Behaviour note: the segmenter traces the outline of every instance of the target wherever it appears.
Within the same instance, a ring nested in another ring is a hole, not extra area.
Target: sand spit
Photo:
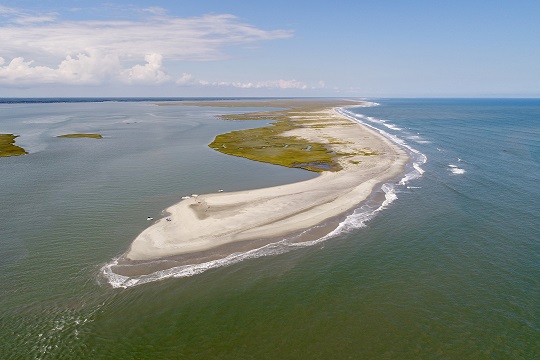
[[[294,114],[300,119],[313,121],[317,126],[304,126],[288,132],[286,136],[297,136],[312,142],[324,143],[337,152],[350,154],[339,159],[342,170],[335,172],[324,172],[315,179],[276,187],[230,193],[225,192],[193,196],[166,209],[168,218],[161,219],[141,233],[133,242],[130,248],[120,259],[120,265],[158,259],[165,259],[177,256],[183,257],[205,253],[214,249],[222,249],[228,245],[232,248],[241,243],[244,250],[252,242],[254,248],[260,246],[262,240],[283,237],[317,225],[351,210],[368,197],[378,184],[397,177],[401,174],[409,158],[406,152],[376,132],[335,112],[335,106],[350,106],[354,103],[313,101],[306,101],[311,105]],[[267,102],[235,102],[233,106],[286,107],[306,103],[299,100],[290,101],[278,100]],[[180,105],[219,106],[215,101],[208,104],[198,103],[184,103]],[[367,157],[366,153],[376,154]]]

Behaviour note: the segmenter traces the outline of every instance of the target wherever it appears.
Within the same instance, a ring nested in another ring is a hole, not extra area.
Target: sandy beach
[[[301,111],[290,116],[317,126],[307,126],[290,131],[286,136],[295,136],[312,142],[325,143],[334,151],[353,154],[339,159],[342,170],[335,172],[324,172],[314,179],[275,187],[229,193],[225,192],[192,196],[166,209],[167,217],[159,220],[136,237],[129,249],[122,257],[125,262],[153,260],[206,252],[229,245],[242,244],[244,250],[252,242],[254,247],[260,246],[263,239],[275,239],[309,229],[353,209],[370,195],[376,186],[401,174],[409,158],[406,152],[376,132],[338,113],[335,107],[330,106],[316,111]],[[366,156],[366,148],[375,155]]]

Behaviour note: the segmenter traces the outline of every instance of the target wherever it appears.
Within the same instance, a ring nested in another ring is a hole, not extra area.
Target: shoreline
[[[316,178],[296,183],[254,190],[193,196],[171,206],[165,210],[170,221],[165,218],[159,220],[136,237],[127,252],[122,255],[115,266],[115,273],[126,276],[140,275],[177,266],[214,260],[239,251],[248,251],[293,236],[315,240],[333,231],[345,214],[353,210],[361,203],[366,201],[381,184],[401,175],[410,157],[403,149],[372,129],[338,112],[342,106],[328,106],[321,110],[304,112],[298,116],[322,124],[326,121],[331,126],[308,127],[291,130],[286,134],[315,142],[323,142],[333,138],[331,148],[336,151],[356,154],[338,159],[343,170],[335,172],[323,172]],[[360,149],[369,149],[378,155],[366,156]]]

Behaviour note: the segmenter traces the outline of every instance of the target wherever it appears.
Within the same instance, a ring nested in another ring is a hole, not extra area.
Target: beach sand
[[[340,158],[341,171],[325,172],[311,180],[275,187],[229,193],[225,192],[193,196],[166,209],[169,219],[163,218],[142,232],[132,243],[128,251],[121,257],[120,266],[158,259],[193,259],[206,260],[216,258],[238,250],[254,249],[272,241],[313,228],[350,211],[367,198],[379,184],[397,177],[402,173],[409,158],[406,152],[376,132],[338,113],[335,107],[328,105],[315,111],[303,110],[290,115],[322,126],[307,126],[290,131],[285,135],[301,137],[313,142],[327,143],[336,152],[353,153],[357,155]],[[365,156],[366,149],[378,155]],[[162,267],[169,267],[164,260]],[[179,263],[173,260],[170,265]],[[331,229],[322,229],[328,233]]]

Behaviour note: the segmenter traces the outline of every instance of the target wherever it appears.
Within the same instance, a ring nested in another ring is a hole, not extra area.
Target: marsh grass
[[[19,135],[9,134],[0,134],[0,157],[4,157],[15,156],[21,155],[28,154],[23,148],[18,146],[13,143],[15,143],[15,139]]]
[[[57,136],[57,138],[90,138],[101,139],[104,137],[100,134],[90,133],[75,133],[73,134],[66,134]]]
[[[331,126],[352,126],[349,122],[340,120],[333,117],[315,114],[329,108],[345,104],[331,104],[310,102],[298,103],[293,102],[289,109],[275,111],[220,115],[220,118],[226,120],[258,120],[270,122],[269,126],[244,130],[240,130],[218,135],[209,146],[218,151],[230,155],[242,157],[257,161],[290,167],[301,168],[314,172],[329,171],[338,171],[342,169],[338,159],[345,156],[351,156],[356,154],[339,153],[332,150],[330,146],[333,142],[340,143],[338,139],[328,139],[330,143],[311,142],[303,138],[285,135],[286,132],[300,128],[307,128],[318,129]],[[360,154],[368,155],[367,152],[361,151]]]

